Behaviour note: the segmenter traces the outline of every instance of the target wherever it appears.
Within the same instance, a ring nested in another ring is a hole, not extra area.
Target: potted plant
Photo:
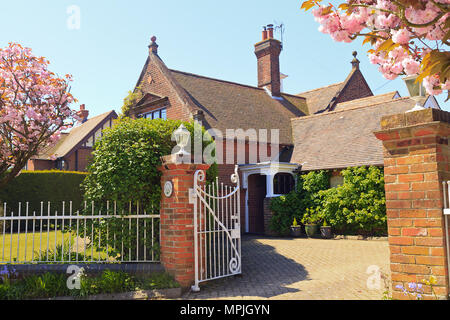
[[[331,239],[332,237],[331,226],[328,226],[327,222],[328,221],[324,220],[322,226],[321,225],[320,230],[322,238],[327,239]]]
[[[305,210],[307,211],[306,212],[303,217],[302,222],[305,226],[305,231],[308,236],[308,237],[312,237],[317,234],[319,230],[319,227],[318,222],[319,218],[314,209],[310,208],[309,208]]]
[[[295,217],[292,225],[291,228],[291,235],[294,237],[300,237],[302,234],[301,226],[299,225],[298,224],[296,219]]]

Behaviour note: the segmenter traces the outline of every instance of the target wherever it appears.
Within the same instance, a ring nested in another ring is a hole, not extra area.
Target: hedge
[[[74,211],[79,208],[83,200],[83,194],[80,186],[82,182],[86,177],[88,173],[51,170],[53,171],[24,171],[12,181],[4,188],[0,190],[0,203],[7,202],[7,211],[5,214],[9,215],[12,211],[15,215],[18,213],[19,201],[21,204],[21,215],[26,215],[26,202],[29,202],[28,214],[32,216],[34,211],[39,216],[41,209],[41,202],[44,202],[44,215],[47,215],[47,202],[51,203],[51,211],[53,215],[55,211],[62,212],[62,202],[66,201],[66,213],[69,209],[69,202],[72,201],[72,206]]]

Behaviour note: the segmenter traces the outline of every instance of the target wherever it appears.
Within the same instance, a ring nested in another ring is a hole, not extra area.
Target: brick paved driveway
[[[385,272],[389,271],[389,251],[387,241],[340,240],[263,238],[252,236],[245,236],[242,243],[243,275],[204,283],[199,293],[188,292],[182,298],[187,299],[277,299],[290,300],[317,299],[321,300],[340,299],[382,299],[383,286],[381,290],[369,290],[366,285],[369,275],[365,272],[370,265],[377,265]]]

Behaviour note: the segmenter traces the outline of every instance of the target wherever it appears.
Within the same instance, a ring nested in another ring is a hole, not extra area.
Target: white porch
[[[261,195],[262,198],[271,198],[280,196],[283,194],[279,192],[280,188],[275,186],[274,182],[277,175],[281,173],[293,175],[292,176],[296,185],[296,171],[300,166],[299,164],[278,162],[269,161],[255,164],[249,164],[239,165],[239,169],[242,174],[242,187],[245,191],[245,232],[247,233],[251,232],[250,221],[250,211],[253,208],[249,208],[249,193],[253,191],[249,189],[249,177],[253,175],[258,175],[266,177],[265,195]],[[261,210],[256,208],[255,210]]]

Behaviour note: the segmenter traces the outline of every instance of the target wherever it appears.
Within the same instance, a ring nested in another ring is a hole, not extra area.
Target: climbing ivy
[[[120,117],[129,117],[129,113],[132,107],[136,105],[136,104],[144,95],[142,90],[140,86],[139,86],[133,91],[129,91],[126,97],[124,98],[122,107],[121,108],[121,112]]]

